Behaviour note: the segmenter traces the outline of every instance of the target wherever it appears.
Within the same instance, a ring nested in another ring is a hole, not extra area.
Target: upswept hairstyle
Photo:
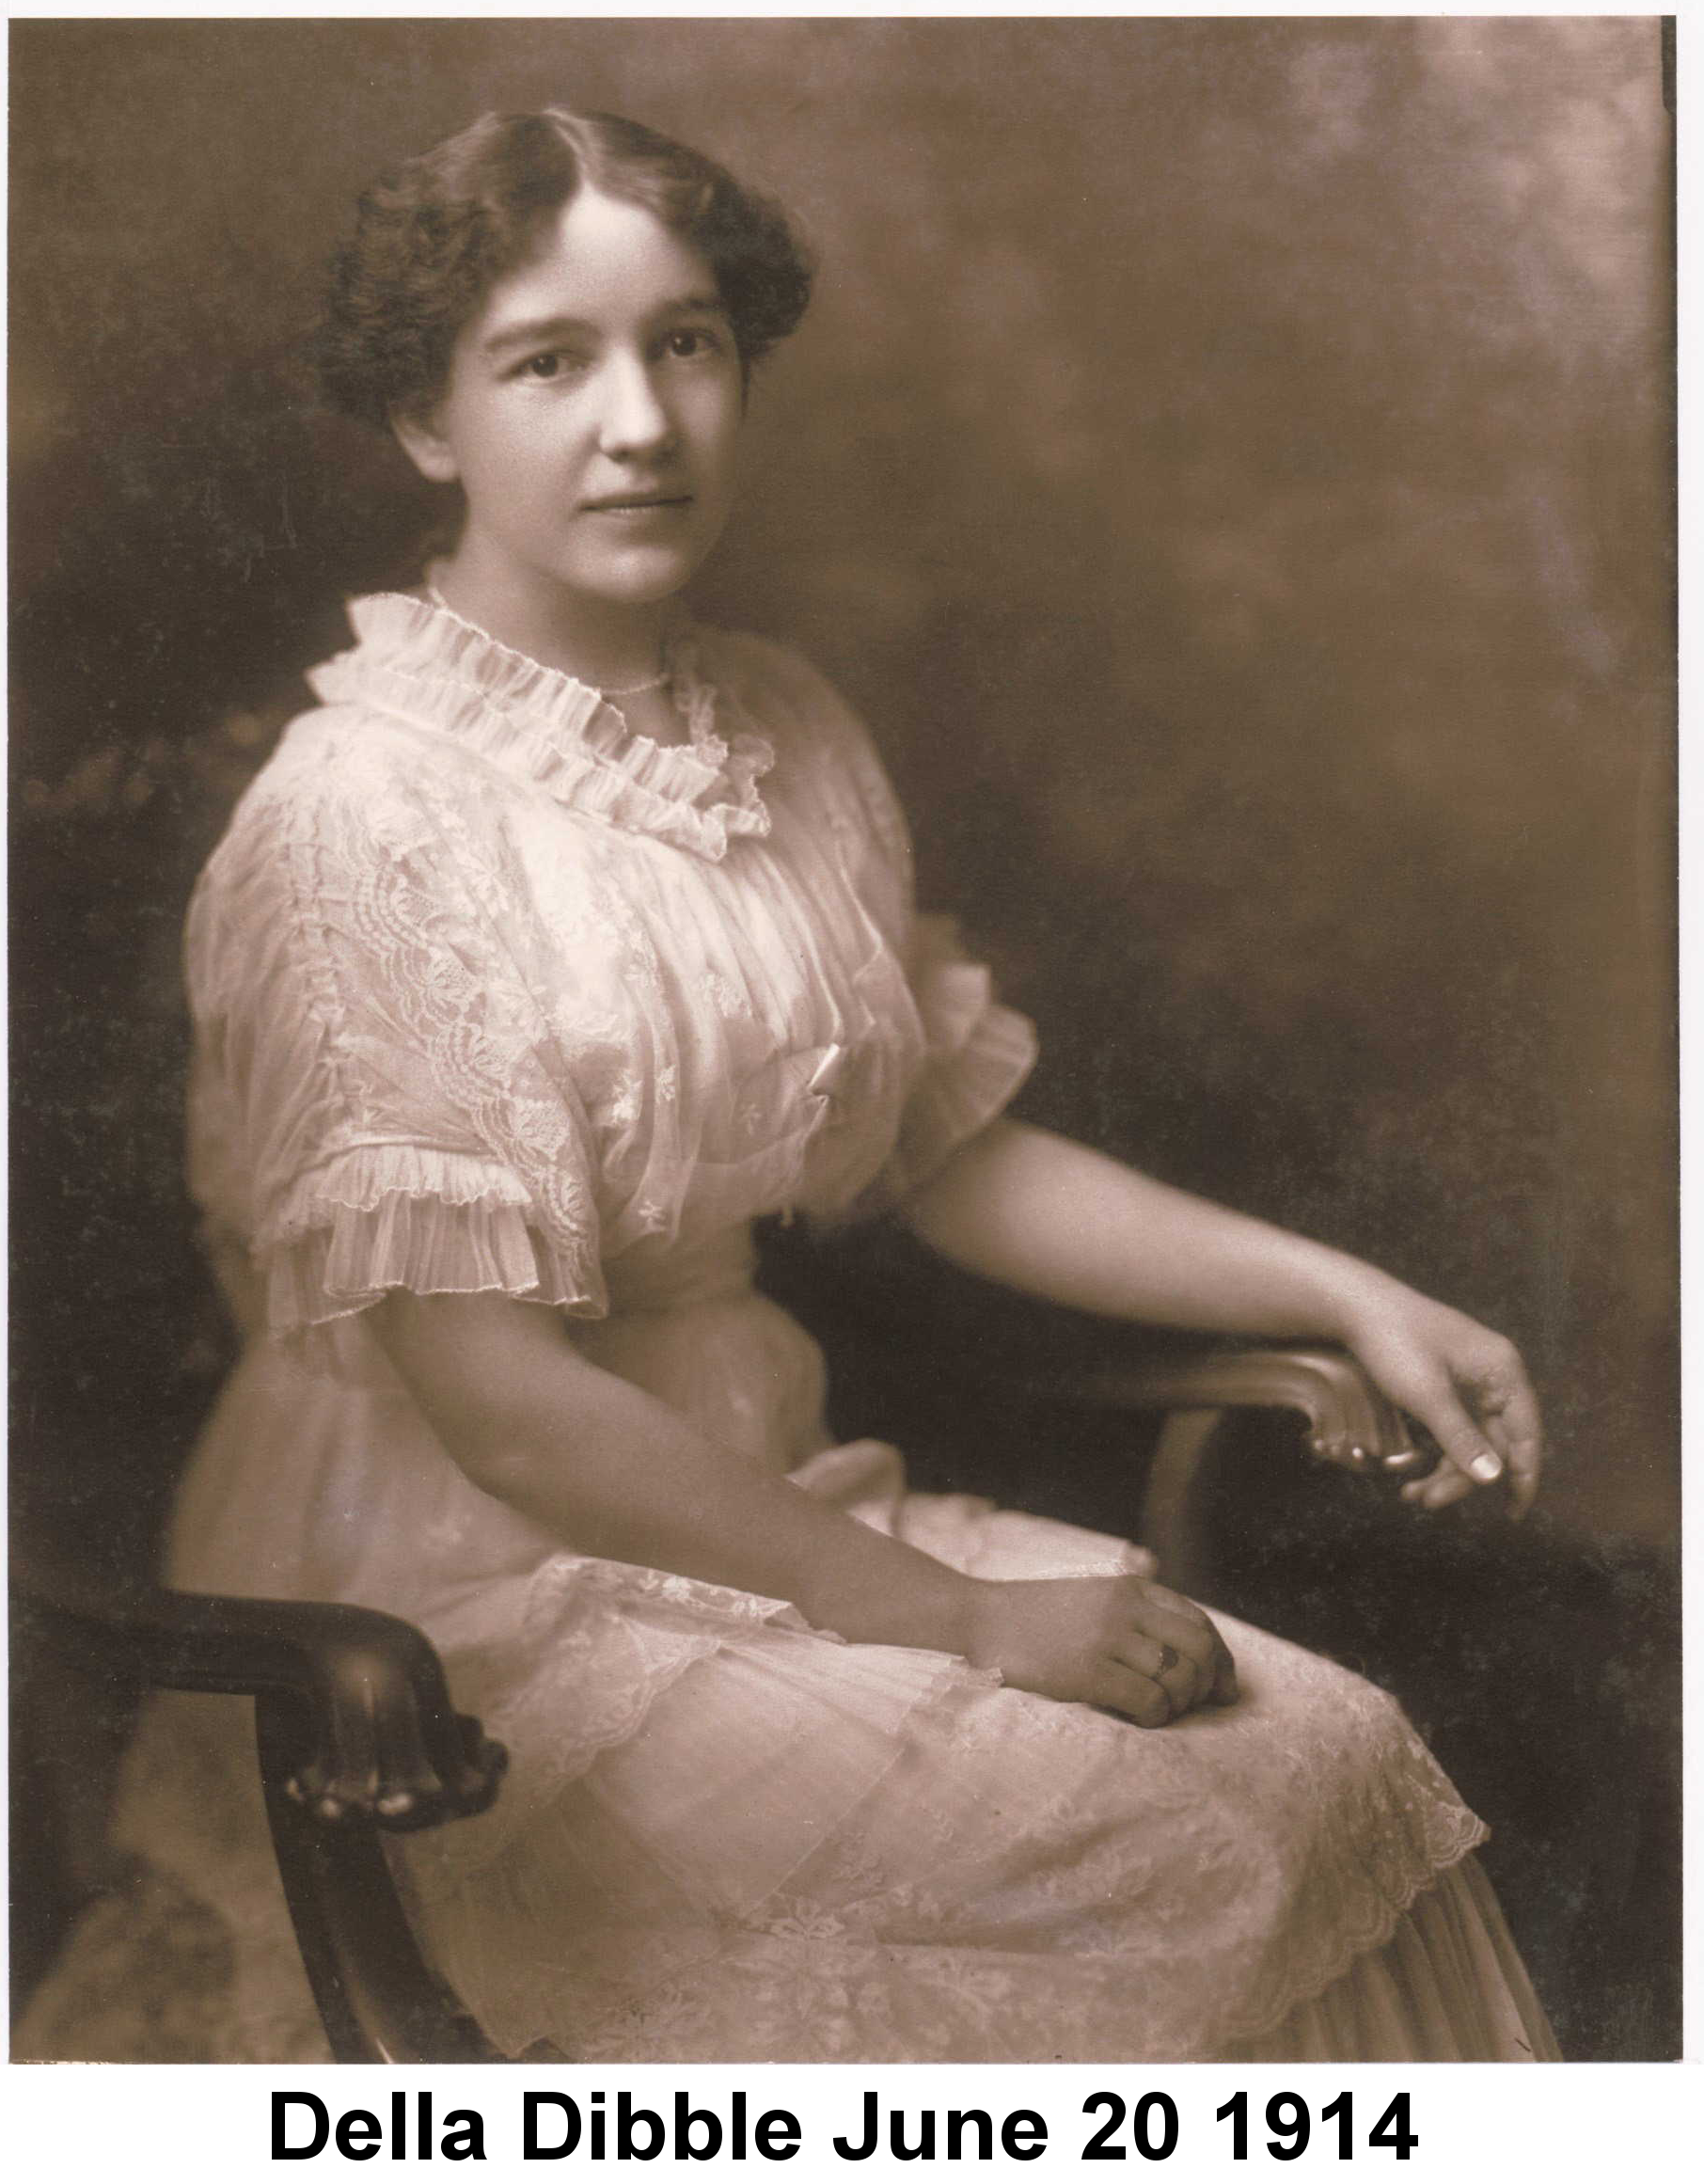
[[[488,115],[379,179],[358,200],[354,231],[334,256],[314,356],[322,388],[331,406],[382,430],[393,416],[425,408],[444,390],[455,340],[497,279],[527,260],[545,225],[584,187],[644,208],[711,264],[745,373],[798,324],[810,298],[813,271],[780,206],[744,187],[718,163],[637,122],[615,116],[550,107],[531,114]]]

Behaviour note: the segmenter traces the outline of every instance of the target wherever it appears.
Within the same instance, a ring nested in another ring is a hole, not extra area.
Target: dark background
[[[82,1539],[141,1541],[217,1372],[224,1339],[196,1266],[177,1170],[182,1031],[175,957],[184,894],[232,799],[294,702],[292,677],[339,641],[339,595],[400,577],[427,510],[395,452],[317,413],[298,358],[325,253],[372,171],[491,106],[608,105],[707,147],[796,209],[824,262],[817,307],[755,389],[748,505],[710,575],[707,612],[799,640],[872,719],[915,819],[926,900],[957,910],[1042,1030],[1044,1062],[1024,1111],[1188,1184],[1362,1252],[1507,1330],[1525,1348],[1552,1419],[1556,1525],[1593,1552],[1661,1554],[1675,1530],[1671,948],[1672,640],[1668,145],[1654,19],[15,24],[12,32],[14,1321],[17,1483],[25,1511]]]

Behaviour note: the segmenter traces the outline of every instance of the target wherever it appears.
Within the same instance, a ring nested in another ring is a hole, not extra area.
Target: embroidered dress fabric
[[[512,1773],[489,1815],[407,1840],[396,1852],[438,1960],[497,2042],[618,2061],[1530,2058],[1555,2050],[1471,1849],[1483,1835],[1391,1700],[1341,1669],[1223,1618],[1246,1696],[1157,1733],[1010,1688],[949,1654],[844,1642],[780,1602],[584,1556],[469,1484],[385,1362],[363,1315],[385,1290],[502,1291],[560,1309],[587,1355],[870,1523],[986,1577],[1149,1569],[1139,1547],[964,1497],[909,1494],[897,1452],[873,1441],[828,1447],[815,1345],[752,1286],[751,1221],[788,1209],[828,1222],[895,1204],[1005,1104],[1033,1061],[1033,1039],[939,922],[914,918],[907,833],[865,732],[808,665],[769,642],[694,628],[671,656],[685,733],[678,746],[635,736],[597,692],[507,650],[434,603],[390,593],[355,603],[355,645],[314,673],[316,697],[246,795],[197,891],[187,943],[197,1040],[191,1170],[214,1255],[250,1336],[179,1497],[170,1575],[193,1589],[363,1601],[419,1622],[443,1653],[458,1701],[511,1747]],[[33,2006],[21,2051],[299,2059],[323,2052],[289,1934],[233,1708],[181,1698],[152,1704],[129,1762],[118,1828],[147,1880],[97,1908]]]

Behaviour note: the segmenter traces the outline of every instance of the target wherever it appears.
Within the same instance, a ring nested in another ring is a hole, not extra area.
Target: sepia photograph
[[[1656,2063],[1681,2053],[1672,39],[1656,16],[1034,17],[28,19],[10,24],[11,2049],[15,2063],[723,2065]]]

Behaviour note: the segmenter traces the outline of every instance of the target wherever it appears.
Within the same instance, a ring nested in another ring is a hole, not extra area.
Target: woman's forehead
[[[587,187],[543,223],[533,249],[519,264],[495,281],[468,334],[481,348],[508,341],[516,328],[541,324],[572,323],[609,331],[685,309],[719,309],[717,277],[707,258],[644,207]]]

